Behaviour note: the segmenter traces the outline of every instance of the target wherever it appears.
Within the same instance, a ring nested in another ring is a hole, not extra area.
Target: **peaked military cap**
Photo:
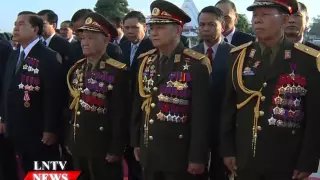
[[[191,21],[191,18],[181,9],[175,5],[167,1],[163,0],[155,0],[150,6],[151,13],[151,17],[148,23],[146,24],[163,24],[176,23],[180,25],[183,25]]]
[[[111,37],[111,39],[118,36],[118,33],[115,27],[103,16],[101,14],[92,12],[93,13],[88,13],[87,18],[86,16],[85,24],[77,30],[80,31],[87,30],[89,31],[100,32],[108,36],[109,34]]]
[[[247,8],[248,11],[252,11],[257,7],[278,7],[282,9],[287,13],[291,15],[292,14],[296,13],[298,10],[298,4],[297,0],[255,0],[253,4]]]

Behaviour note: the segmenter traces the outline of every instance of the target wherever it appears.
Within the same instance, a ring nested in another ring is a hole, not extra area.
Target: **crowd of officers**
[[[253,12],[252,24],[256,37],[236,30],[237,14],[235,4],[229,0],[221,0],[214,6],[207,6],[198,15],[200,43],[191,50],[182,35],[183,26],[192,20],[184,11],[168,1],[156,0],[150,5],[151,17],[148,23],[141,12],[131,11],[122,19],[108,20],[100,14],[84,9],[77,11],[70,20],[61,23],[59,35],[56,31],[58,17],[52,10],[44,10],[37,13],[26,11],[18,13],[13,32],[12,46],[4,39],[0,40],[1,81],[0,131],[1,135],[0,156],[0,180],[16,180],[18,176],[32,170],[34,161],[64,160],[68,162],[67,170],[81,170],[80,180],[123,180],[123,157],[129,168],[128,180],[230,180],[306,180],[310,174],[317,171],[320,154],[320,124],[318,106],[320,99],[320,54],[319,47],[304,40],[303,36],[309,20],[306,6],[294,0],[256,0],[246,9]],[[147,26],[150,30],[150,37],[146,36]]]

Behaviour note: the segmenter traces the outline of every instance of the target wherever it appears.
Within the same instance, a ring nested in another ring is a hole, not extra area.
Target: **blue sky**
[[[93,8],[97,1],[95,0],[53,0],[49,6],[47,3],[51,1],[39,0],[3,0],[6,2],[1,4],[0,9],[0,30],[5,31],[12,32],[13,24],[16,18],[16,15],[21,11],[28,10],[32,11],[37,12],[43,9],[51,9],[55,11],[59,16],[59,23],[65,20],[69,20],[75,11],[82,8]],[[131,8],[141,11],[147,15],[149,12],[149,6],[153,0],[128,0],[129,6]],[[318,14],[317,10],[320,4],[320,0],[301,0],[301,2],[305,3],[309,9],[310,16],[314,17]],[[234,0],[237,6],[239,12],[247,14],[248,18],[251,18],[251,13],[246,11],[246,7],[250,5],[254,0]],[[204,7],[210,5],[214,5],[218,0],[193,0],[199,11]],[[184,0],[172,0],[170,1],[176,4],[176,5],[181,6]]]

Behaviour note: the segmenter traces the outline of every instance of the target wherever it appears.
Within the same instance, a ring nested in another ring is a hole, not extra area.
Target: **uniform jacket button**
[[[149,140],[153,140],[153,136],[149,136]]]
[[[157,91],[158,89],[159,88],[155,87],[154,86],[153,91]]]
[[[153,118],[152,120],[151,118],[149,121],[150,124],[153,124],[154,122]]]
[[[264,111],[260,111],[259,114],[261,116],[265,115],[264,114]]]
[[[105,129],[102,127],[100,127],[99,130],[102,131]]]
[[[79,111],[77,111],[77,115],[80,115],[82,113]]]
[[[296,133],[296,131],[294,130],[292,130],[292,135],[295,135]]]
[[[183,137],[182,133],[180,136],[179,134],[179,139],[182,139]]]
[[[72,121],[69,121],[69,124],[72,124]]]
[[[266,97],[264,96],[262,96],[261,99],[261,101],[265,101]]]
[[[151,106],[153,108],[155,108],[156,104],[155,106],[155,103],[152,103]]]
[[[78,124],[76,124],[76,127],[79,128],[81,126]]]
[[[257,126],[257,130],[260,131],[262,130],[262,127],[261,126]]]
[[[263,87],[266,87],[267,85],[267,83],[265,81],[263,84]]]

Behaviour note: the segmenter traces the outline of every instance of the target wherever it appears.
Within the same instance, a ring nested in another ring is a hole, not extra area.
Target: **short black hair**
[[[42,10],[39,12],[38,13],[39,17],[40,16],[46,15],[47,17],[47,21],[48,19],[49,24],[53,24],[53,23],[57,24],[58,22],[58,16],[54,11],[47,9],[46,10]]]
[[[72,26],[72,22],[70,20],[66,20],[61,23],[62,24],[67,24],[71,27]]]
[[[119,17],[114,17],[110,18],[110,20],[113,24],[114,22],[115,27],[118,28],[122,28],[122,23],[123,23],[121,18]]]
[[[305,4],[301,2],[299,2],[299,7],[300,11],[305,13],[306,14],[306,18],[308,22],[309,21],[309,17],[308,10]]]
[[[90,9],[81,9],[77,11],[76,11],[73,15],[71,19],[71,22],[75,22],[83,18],[86,18],[88,13],[94,12]]]
[[[199,18],[202,13],[210,13],[216,15],[218,21],[222,23],[224,22],[224,16],[222,11],[218,8],[214,6],[208,6],[204,8],[203,8],[199,14],[198,15],[198,20],[199,22]]]
[[[237,13],[237,11],[235,3],[230,0],[222,0],[218,1],[215,5],[216,6],[220,4],[226,4],[224,3],[230,4],[232,9]]]
[[[132,11],[128,13],[123,19],[123,21],[127,21],[125,20],[132,18],[137,18],[139,23],[144,24],[146,23],[146,19],[144,15],[139,11]]]
[[[23,15],[29,15],[29,23],[30,23],[32,27],[38,27],[38,29],[39,29],[37,34],[40,36],[41,34],[42,36],[43,28],[43,19],[39,17],[36,13],[29,11],[23,11],[19,13],[18,16]]]

